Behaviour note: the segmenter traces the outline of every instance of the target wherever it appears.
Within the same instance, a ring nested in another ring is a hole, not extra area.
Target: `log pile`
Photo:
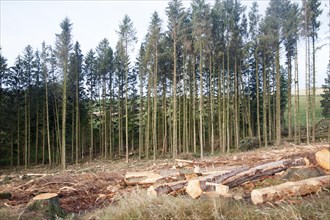
[[[128,172],[125,176],[125,181],[127,185],[139,185],[148,187],[148,194],[153,196],[186,194],[195,199],[205,195],[213,195],[236,198],[242,196],[235,196],[232,189],[251,183],[253,187],[250,191],[250,198],[254,204],[258,204],[266,202],[272,202],[294,196],[302,196],[317,192],[321,190],[325,187],[330,187],[330,150],[327,148],[315,153],[315,157],[317,164],[310,161],[305,157],[290,158],[261,164],[257,166],[244,166],[228,168],[223,170],[217,168],[211,171],[204,172],[200,166],[204,166],[201,162],[182,160],[177,160],[179,169],[174,169],[165,173],[160,171],[144,172]],[[316,174],[316,177],[301,180],[294,182],[286,180],[282,178],[287,170],[291,172],[294,170],[301,170],[305,169],[314,170],[310,167],[324,170],[320,173]],[[254,189],[254,184],[260,181],[275,176],[281,176],[281,184],[258,189]],[[189,172],[188,167],[191,168]]]

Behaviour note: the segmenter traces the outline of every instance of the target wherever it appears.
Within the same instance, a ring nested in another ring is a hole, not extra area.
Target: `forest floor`
[[[21,168],[0,170],[0,192],[7,192],[11,194],[10,198],[0,199],[0,219],[4,218],[9,219],[43,219],[42,215],[33,211],[29,212],[25,208],[29,201],[35,196],[41,193],[57,193],[59,196],[60,207],[69,215],[68,219],[76,219],[85,218],[96,211],[111,206],[116,206],[121,199],[132,192],[142,188],[141,186],[127,186],[124,180],[125,173],[135,171],[155,171],[179,169],[181,165],[177,160],[171,159],[159,159],[154,161],[138,160],[132,158],[128,164],[123,160],[114,161],[96,160],[77,165],[69,165],[67,170],[63,171],[58,167],[54,168],[50,168],[46,166],[38,166],[32,167],[27,170]],[[194,158],[191,154],[178,155],[180,159],[191,160],[200,166],[201,169],[208,170],[222,169],[224,170],[241,166],[248,166],[252,167],[269,162],[276,161],[283,159],[301,157],[307,158],[312,165],[316,163],[314,154],[319,150],[330,146],[326,143],[306,146],[287,144],[280,147],[275,147],[263,148],[246,152],[240,152],[207,157],[203,159]],[[269,185],[269,181],[259,181],[257,184],[261,187]],[[184,168],[193,170],[195,166],[187,164]],[[330,193],[327,191],[325,200],[330,201]],[[247,184],[243,190],[251,190]]]

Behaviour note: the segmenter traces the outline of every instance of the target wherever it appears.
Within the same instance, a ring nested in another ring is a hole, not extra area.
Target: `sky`
[[[168,4],[169,0],[104,0],[100,1],[82,0],[18,0],[0,0],[0,45],[2,49],[2,55],[7,58],[9,66],[13,65],[16,57],[21,54],[24,49],[27,45],[31,45],[35,49],[40,49],[43,41],[47,44],[54,45],[55,39],[55,34],[62,32],[59,25],[65,17],[69,17],[73,25],[72,33],[73,37],[73,42],[79,41],[83,54],[91,49],[95,49],[98,44],[102,39],[107,38],[114,49],[118,39],[116,31],[125,14],[127,14],[131,19],[137,32],[138,42],[135,46],[135,50],[131,53],[136,54],[140,44],[146,35],[152,12],[157,11],[163,21],[164,30],[166,29],[167,21],[165,10]],[[316,83],[319,88],[324,82],[326,68],[330,58],[329,44],[330,44],[329,18],[326,13],[329,13],[329,5],[327,0],[321,0],[322,4],[323,13],[320,17],[321,25],[317,47],[324,45],[316,54]],[[305,75],[304,68],[304,43],[299,44],[299,74],[300,88],[304,88]],[[258,0],[260,14],[263,14],[268,4],[268,0]],[[247,0],[241,0],[242,4],[247,6],[247,14],[253,1]],[[184,7],[189,7],[191,2],[190,0],[183,0]],[[206,2],[212,4],[215,2],[211,0]]]

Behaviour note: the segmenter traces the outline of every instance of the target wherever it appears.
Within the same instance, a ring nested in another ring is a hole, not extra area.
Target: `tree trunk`
[[[317,177],[294,182],[287,182],[279,185],[258,189],[254,189],[251,194],[251,199],[254,204],[258,204],[266,202],[273,202],[277,200],[284,199],[291,197],[298,196],[302,196],[318,192],[323,188],[330,186],[330,175],[325,176]]]
[[[279,49],[279,45],[277,45],[276,50],[276,144],[278,147],[281,143],[281,90],[280,73],[280,60]]]
[[[67,98],[66,94],[67,88],[67,63],[64,64],[63,81],[63,89],[62,108],[62,136],[61,153],[61,157],[62,169],[65,170],[66,168],[66,114]]]
[[[155,61],[153,75],[153,114],[153,160],[157,159],[156,158],[157,144],[157,83],[158,65],[158,55],[157,44],[156,42],[155,51]]]
[[[199,59],[199,64],[200,82],[200,95],[199,109],[200,113],[199,117],[200,127],[199,137],[200,141],[200,156],[202,159],[204,155],[203,154],[204,147],[203,146],[203,103],[203,77],[202,60],[202,44],[200,41]]]
[[[258,48],[257,46],[255,53],[256,70],[255,74],[256,80],[256,88],[257,110],[256,108],[257,114],[257,136],[259,144],[259,147],[261,147],[261,142],[260,125],[260,102],[259,85],[259,67],[258,52]]]
[[[266,148],[268,146],[267,133],[267,92],[267,80],[266,67],[265,54],[263,54],[263,141]]]
[[[177,74],[176,76],[177,66],[177,59],[176,48],[177,44],[176,33],[174,30],[173,37],[173,112],[172,110],[173,116],[173,141],[172,139],[173,147],[173,158],[176,158],[178,149],[177,148],[177,96],[177,84],[176,80]]]

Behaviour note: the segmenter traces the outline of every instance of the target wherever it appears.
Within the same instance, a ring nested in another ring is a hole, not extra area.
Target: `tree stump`
[[[65,213],[60,206],[59,200],[58,198],[58,194],[54,193],[44,193],[36,196],[30,201],[26,207],[27,210],[32,211],[40,212],[44,215],[51,219],[55,219],[57,217],[64,217]]]

